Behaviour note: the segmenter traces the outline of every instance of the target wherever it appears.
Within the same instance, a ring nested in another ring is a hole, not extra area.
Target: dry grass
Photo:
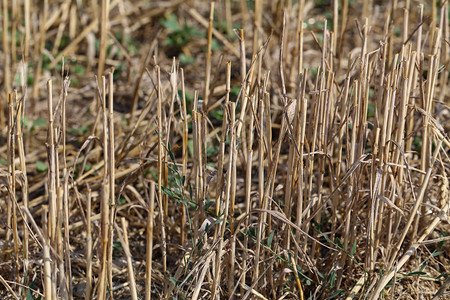
[[[85,1],[2,1],[2,91],[0,98],[1,149],[0,156],[0,196],[0,296],[10,299],[436,299],[449,298],[450,259],[449,252],[450,97],[448,92],[450,55],[448,1],[422,5],[415,1],[331,1],[226,1],[209,4],[205,1],[141,1],[119,0]]]

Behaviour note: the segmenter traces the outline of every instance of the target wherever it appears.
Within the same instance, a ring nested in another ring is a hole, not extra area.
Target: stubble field
[[[450,168],[449,17],[448,1],[291,0],[285,1],[239,0],[208,1],[82,0],[2,1],[2,34],[0,82],[0,299],[394,299],[448,299],[450,294],[449,181]]]

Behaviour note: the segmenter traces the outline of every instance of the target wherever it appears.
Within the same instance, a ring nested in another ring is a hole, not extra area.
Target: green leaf
[[[211,116],[215,118],[217,120],[222,121],[223,117],[223,110],[221,109],[218,109],[214,110],[210,112]]]
[[[321,223],[320,225],[317,221],[313,220],[314,227],[317,231],[322,232],[322,228]]]
[[[81,135],[87,132],[88,131],[88,127],[85,125],[81,125],[81,127],[77,128],[74,127],[69,129],[68,133],[71,134],[77,135]]]
[[[214,222],[214,225],[217,224],[221,223],[224,219],[223,217],[218,219]]]
[[[340,249],[344,249],[344,248],[339,238],[336,238],[336,243]]]
[[[210,157],[215,155],[220,149],[220,147],[219,146],[215,146],[213,147],[208,147],[207,150],[207,157]]]
[[[48,170],[47,165],[43,162],[38,160],[37,162],[36,160],[36,165],[38,173],[39,172],[46,172]]]
[[[48,121],[47,120],[42,118],[37,118],[39,119],[34,120],[33,125],[36,127],[42,127],[47,125],[48,123]]]
[[[188,141],[188,149],[191,157],[195,156],[194,155],[193,140],[191,139],[189,140]]]
[[[268,237],[267,244],[269,247],[270,247],[273,241],[273,237],[274,237],[275,230],[272,230]]]
[[[413,149],[416,150],[418,152],[422,151],[421,150],[422,144],[422,138],[420,137],[415,137],[413,140],[413,144],[415,148]]]
[[[176,164],[175,166],[174,164],[175,168],[171,166],[168,166],[168,169],[172,172],[176,174],[177,174]]]
[[[327,300],[336,298],[338,296],[344,291],[344,289],[340,289],[336,291],[327,298],[326,298]]]
[[[233,85],[231,88],[230,95],[233,97],[237,97],[239,95],[241,88],[241,86]]]
[[[162,191],[162,192],[170,197],[172,197],[176,199],[180,199],[181,198],[177,195],[171,190],[162,186],[161,185]]]
[[[375,104],[369,104],[367,110],[367,117],[375,117]]]
[[[27,86],[29,86],[33,85],[34,79],[34,75],[29,73],[28,73],[26,81],[27,82]]]
[[[177,282],[175,278],[173,277],[169,277],[169,279],[174,286],[177,286]]]
[[[120,242],[113,242],[113,252],[117,253],[121,253],[122,251],[122,246]]]
[[[122,196],[118,199],[119,206],[120,205],[122,205],[127,203],[126,199]]]
[[[353,256],[356,251],[357,243],[356,239],[354,243],[354,244],[351,250],[350,256],[353,257]]]
[[[82,65],[76,64],[74,67],[74,73],[78,75],[82,75],[85,74],[85,69]]]
[[[176,17],[174,14],[170,14],[168,18],[164,20],[165,19],[161,19],[160,22],[163,27],[171,31],[180,31],[181,29],[176,19]]]
[[[247,6],[249,10],[254,11],[255,7],[253,1],[247,1]]]
[[[26,300],[34,300],[35,298],[34,299],[33,294],[31,290],[31,289],[35,289],[36,282],[34,281],[33,280],[29,286],[30,289],[27,290],[26,296]]]
[[[214,51],[220,50],[222,49],[222,45],[215,39],[213,38],[211,41],[211,50]]]
[[[405,275],[406,276],[416,276],[425,275],[428,273],[422,272],[418,271],[420,272],[411,272]]]
[[[250,227],[247,232],[247,234],[250,238],[251,237],[256,240],[257,234],[257,228],[255,227]]]
[[[183,53],[181,53],[178,58],[179,58],[181,65],[189,65],[194,63],[195,62],[195,58],[194,58]]]
[[[179,188],[183,188],[184,184],[183,185],[180,177],[178,174],[178,172],[175,177],[175,182],[176,184]]]
[[[26,296],[26,300],[33,300],[33,298],[31,290],[28,289],[27,292]]]
[[[193,192],[192,187],[189,183],[189,193],[190,199],[193,199]]]
[[[433,252],[432,255],[434,257],[438,256],[443,253],[445,253],[445,251],[440,251],[436,252]]]
[[[23,121],[23,127],[26,128],[28,127],[29,123],[30,123],[28,118],[25,116],[24,117],[22,123]]]
[[[167,146],[166,148],[165,144],[164,146],[166,149],[166,150],[168,153],[173,163],[175,163],[175,159],[173,154],[170,149],[170,143],[168,148]],[[176,165],[174,165],[175,167],[176,169]]]
[[[330,287],[333,288],[334,288],[335,285],[336,275],[334,270],[333,269],[330,273],[329,278],[328,276],[328,280],[330,283]]]

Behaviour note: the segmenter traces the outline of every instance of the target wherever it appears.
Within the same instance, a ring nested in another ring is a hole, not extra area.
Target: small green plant
[[[113,253],[117,255],[120,255],[122,252],[122,244],[119,242],[113,242]]]
[[[182,52],[179,56],[180,64],[184,66],[192,64],[195,62],[195,58],[194,58],[183,53]]]
[[[42,127],[47,126],[48,122],[47,120],[42,118],[37,118],[39,119],[36,119],[32,122],[32,126],[31,131],[35,130],[34,129]],[[29,123],[28,124],[28,120],[25,116],[24,121],[24,126],[27,127]]]
[[[36,167],[38,172],[42,173],[47,171],[48,170],[47,165],[43,162],[38,160],[37,162],[36,160]]]
[[[184,22],[183,25],[180,25],[175,15],[171,14],[165,19],[161,19],[160,22],[163,27],[169,31],[169,34],[164,42],[165,45],[169,47],[174,48],[181,50],[181,48],[185,46],[196,37],[204,37],[204,32],[198,30]]]
[[[26,293],[26,300],[38,300],[42,299],[42,297],[38,295],[36,295],[33,291],[36,287],[36,281],[32,281],[30,285],[29,284],[29,288]]]
[[[89,129],[92,126],[87,126],[84,124],[81,125],[81,126],[77,128],[77,127],[70,128],[68,132],[69,134],[78,135],[82,135],[86,133]]]

